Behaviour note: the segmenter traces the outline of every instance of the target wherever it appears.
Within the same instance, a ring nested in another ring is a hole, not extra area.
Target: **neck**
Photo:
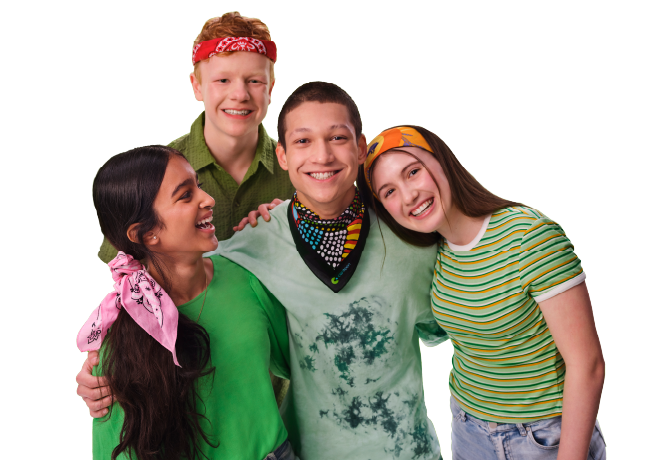
[[[478,234],[482,227],[485,216],[477,217],[471,217],[467,216],[453,207],[449,211],[445,213],[446,217],[443,221],[439,228],[436,229],[445,239],[455,245],[462,246],[471,242]]]
[[[206,271],[202,253],[167,253],[159,260],[162,273],[150,260],[147,264],[149,272],[159,285],[163,286],[166,277],[171,283],[168,293],[175,305],[179,306],[191,300],[205,290],[209,278]]]
[[[340,216],[348,207],[354,198],[356,191],[355,187],[353,186],[340,197],[330,202],[324,203],[309,199],[305,194],[297,192],[298,199],[304,206],[313,211],[322,219],[334,219]]]
[[[205,123],[204,130],[204,138],[211,154],[217,163],[240,185],[255,156],[259,138],[258,133],[258,129],[245,135],[238,137],[230,136],[218,130],[210,123]]]

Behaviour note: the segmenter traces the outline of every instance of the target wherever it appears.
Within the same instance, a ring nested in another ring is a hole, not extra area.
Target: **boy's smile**
[[[270,60],[266,57],[257,53],[243,52],[235,52],[226,56],[213,56],[207,61],[199,63],[200,67],[201,84],[192,73],[191,79],[196,99],[204,102],[206,121],[218,134],[233,137],[241,137],[252,132],[256,132],[260,124],[266,116],[273,84],[270,80]]]
[[[289,172],[290,179],[297,191],[298,198],[302,204],[316,212],[322,218],[334,218],[340,215],[350,203],[355,193],[354,185],[358,172],[358,166],[366,160],[366,140],[363,134],[357,140],[355,130],[350,121],[348,111],[344,105],[335,103],[304,102],[286,115],[286,152],[280,143],[276,151],[280,166]]]

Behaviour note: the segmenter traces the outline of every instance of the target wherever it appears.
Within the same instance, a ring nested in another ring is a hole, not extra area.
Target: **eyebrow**
[[[350,129],[348,125],[344,124],[337,124],[330,126],[330,130],[341,128],[342,128],[346,129],[350,131]],[[310,132],[313,130],[312,129],[305,127],[301,127],[293,130],[291,133],[306,132]]]
[[[402,168],[401,171],[402,172],[409,168],[413,165],[420,162],[416,159],[410,163]],[[389,183],[386,183],[383,185],[377,190],[376,195],[379,196],[380,196],[380,194],[381,190],[389,185]]]
[[[188,186],[193,184],[193,181],[190,177],[179,184],[174,190],[171,196],[174,197],[177,193],[182,187]],[[198,181],[198,174],[196,174],[196,178]]]
[[[350,129],[348,125],[344,124],[335,124],[330,127],[330,129],[335,129],[342,128],[346,129],[350,131]]]

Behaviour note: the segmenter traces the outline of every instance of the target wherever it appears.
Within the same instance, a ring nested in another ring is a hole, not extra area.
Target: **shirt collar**
[[[206,144],[204,136],[205,112],[202,112],[191,126],[189,139],[190,145],[188,159],[192,167],[197,171],[216,162]],[[264,127],[260,124],[258,130],[258,142],[255,154],[255,160],[263,164],[270,173],[274,174],[274,167],[275,149]]]

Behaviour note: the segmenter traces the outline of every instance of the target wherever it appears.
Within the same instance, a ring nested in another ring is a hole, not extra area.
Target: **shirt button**
[[[488,423],[490,430],[494,430],[496,429],[498,424],[495,422],[488,422]]]
[[[236,208],[237,207],[241,206],[240,205],[240,204],[237,200],[235,203]]]

